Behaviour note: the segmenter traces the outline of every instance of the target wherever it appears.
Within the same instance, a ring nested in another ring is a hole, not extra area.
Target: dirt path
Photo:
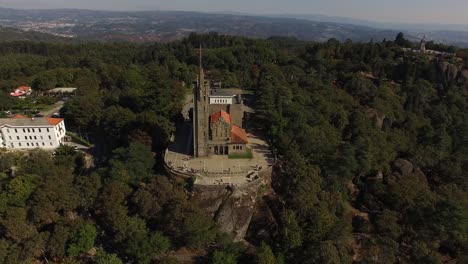
[[[61,108],[63,107],[64,103],[64,101],[59,101],[57,102],[56,102],[53,108],[46,111],[42,111],[40,114],[44,115],[46,117],[50,117],[55,113],[59,113]]]

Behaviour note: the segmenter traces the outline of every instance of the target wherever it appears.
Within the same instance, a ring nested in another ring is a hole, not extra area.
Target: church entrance
[[[225,146],[221,145],[219,146],[214,146],[213,149],[213,153],[216,155],[228,155],[229,153],[229,146]]]
[[[219,146],[220,153],[218,154],[220,155],[224,155],[224,147],[223,146]]]

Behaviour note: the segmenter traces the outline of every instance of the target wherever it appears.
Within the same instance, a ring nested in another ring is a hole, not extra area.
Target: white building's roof
[[[56,88],[48,90],[47,93],[72,93],[78,88],[74,88],[58,87],[60,88]]]
[[[60,123],[60,122],[64,120],[60,118],[0,118],[0,127],[8,126],[9,127],[37,127],[35,126],[42,127],[53,127]]]
[[[236,93],[231,89],[211,89],[210,92],[210,97],[224,97],[222,98],[228,97],[232,97],[236,96]]]

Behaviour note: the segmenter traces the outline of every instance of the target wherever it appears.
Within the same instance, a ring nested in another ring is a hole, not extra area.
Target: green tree
[[[3,233],[5,238],[8,238],[18,243],[24,242],[38,234],[36,228],[27,221],[27,210],[24,208],[12,207],[8,207],[3,218],[4,219],[0,219],[0,227],[2,227]]]
[[[10,246],[10,243],[5,239],[0,239],[0,261],[1,263],[5,263],[5,260],[8,254],[8,250]]]
[[[276,259],[271,249],[268,245],[263,242],[262,243],[260,247],[257,252],[256,257],[255,263],[258,264],[274,264],[276,263]]]
[[[66,123],[72,125],[80,129],[89,129],[99,123],[100,118],[102,114],[102,102],[100,97],[96,96],[88,95],[83,96],[77,96],[72,99],[67,101],[61,111],[62,111],[63,115],[68,122]]]
[[[211,261],[212,264],[236,264],[237,262],[236,256],[232,254],[223,251],[219,251],[218,250],[214,251]]]
[[[401,47],[411,47],[411,42],[406,39],[405,38],[403,33],[401,32],[399,32],[396,37],[394,43],[395,41],[395,44]]]
[[[61,258],[65,256],[66,252],[67,242],[71,235],[72,235],[72,231],[70,227],[58,224],[56,224],[50,237],[47,244],[47,250],[48,254],[52,257],[57,257]]]
[[[68,247],[67,252],[70,256],[77,256],[81,253],[85,253],[94,246],[94,242],[96,238],[97,234],[96,228],[90,224],[85,224],[80,227],[77,230],[71,237]]]
[[[119,138],[121,133],[125,132],[125,127],[132,125],[135,121],[136,117],[134,113],[130,110],[126,108],[116,106],[112,106],[104,110],[101,121],[101,126],[106,132],[110,136],[115,138]]]
[[[54,73],[50,72],[46,72],[40,74],[32,80],[31,87],[33,90],[40,91],[44,91],[55,88],[57,83],[57,79]]]
[[[21,206],[21,207],[25,206],[27,200],[36,188],[39,181],[38,177],[34,175],[26,175],[22,176],[18,176],[10,180],[7,187],[8,195],[8,200],[11,205],[17,206]]]
[[[152,174],[154,163],[153,156],[150,149],[146,146],[142,144],[138,143],[132,143],[126,148],[122,148],[116,149],[113,153],[111,160],[109,162],[111,167],[110,176],[114,179],[119,179],[125,182],[136,183],[142,180],[149,178]]]
[[[12,166],[14,166],[17,160],[17,158],[15,154],[10,152],[6,152],[4,153],[0,153],[0,172],[5,172],[10,170]]]
[[[399,223],[398,222],[399,218],[396,212],[395,212],[385,209],[378,217],[376,221],[376,227],[379,233],[385,234],[386,235],[395,240],[401,235],[402,231]]]
[[[140,234],[135,237],[131,238],[127,243],[126,253],[134,258],[140,263],[149,263],[156,257],[168,250],[170,246],[170,240],[164,236],[159,232],[154,232],[149,235],[144,234]]]
[[[199,211],[193,211],[186,214],[181,227],[184,240],[188,246],[195,248],[202,248],[208,245],[213,242],[216,236],[216,230],[214,226],[213,220],[203,213]]]
[[[321,262],[319,263],[330,264],[337,264],[342,263],[340,259],[339,252],[331,241],[325,241],[321,243],[320,247],[321,257]]]
[[[97,264],[123,264],[122,260],[115,254],[112,254],[108,253],[101,248],[99,248],[94,258],[94,262]]]
[[[93,173],[90,175],[83,175],[76,177],[75,182],[76,188],[78,189],[80,198],[80,204],[85,208],[93,208],[94,204],[98,197],[100,193],[101,187],[102,189],[101,176],[97,173]]]
[[[302,246],[302,230],[299,225],[296,219],[294,212],[290,210],[286,210],[282,212],[282,218],[281,216],[283,226],[281,232],[282,230],[282,236],[281,243],[284,248],[288,250],[296,248]]]

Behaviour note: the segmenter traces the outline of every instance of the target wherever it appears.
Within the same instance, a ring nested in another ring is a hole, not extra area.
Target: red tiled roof
[[[211,123],[215,123],[222,117],[226,123],[231,123],[231,119],[230,115],[226,112],[221,110],[221,111],[215,113],[211,115]]]
[[[248,142],[248,138],[245,130],[237,126],[233,125],[232,124],[231,133],[231,143],[238,144],[247,144]]]
[[[26,116],[19,114],[18,114],[13,117],[11,118],[17,119],[21,119],[28,118]]]
[[[49,124],[54,126],[58,124],[62,121],[64,120],[61,118],[47,118],[47,120],[49,123]]]
[[[31,87],[25,86],[21,86],[16,89],[24,91],[28,91],[32,88]]]

